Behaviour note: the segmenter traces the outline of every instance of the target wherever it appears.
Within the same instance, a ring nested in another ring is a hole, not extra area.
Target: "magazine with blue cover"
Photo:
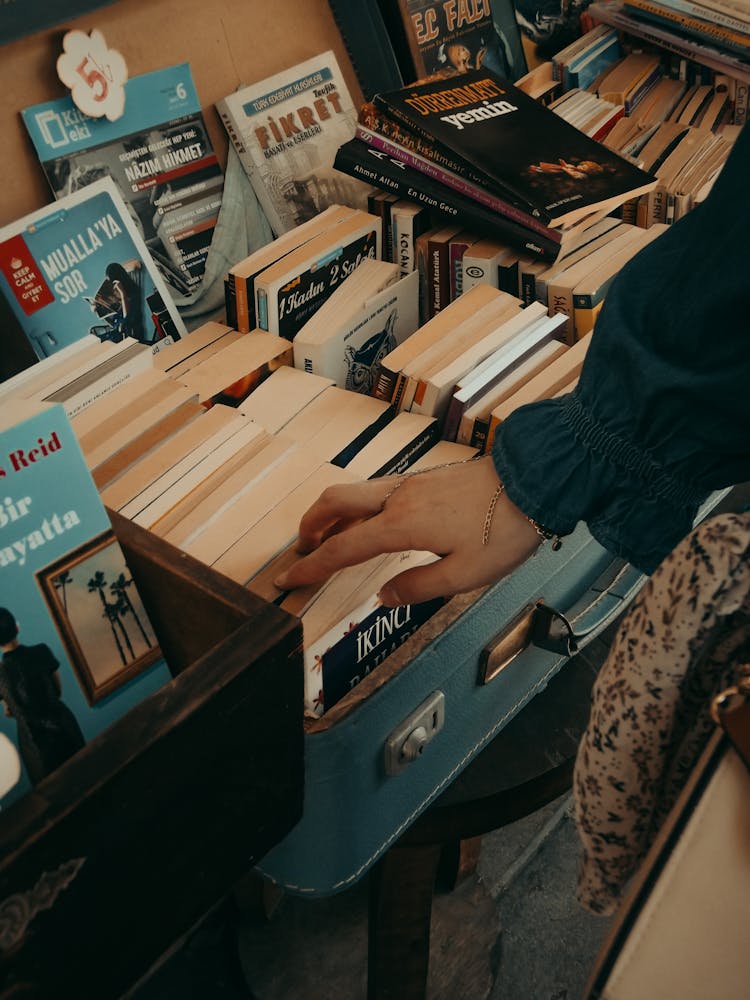
[[[167,283],[186,296],[200,283],[222,199],[223,173],[207,132],[189,65],[185,63],[131,78],[125,84],[125,112],[118,120],[88,117],[77,108],[70,96],[25,108],[22,118],[56,199],[77,191],[105,175],[112,178],[128,206],[134,222]]]
[[[167,337],[178,339],[187,333],[169,292],[112,179],[107,176],[0,230],[0,291],[38,358],[45,358],[89,333],[104,341],[119,342],[128,336],[157,348]]]
[[[35,786],[131,708],[165,684],[171,676],[158,647],[157,640],[76,439],[62,407],[54,405],[0,432],[0,735],[0,809]]]

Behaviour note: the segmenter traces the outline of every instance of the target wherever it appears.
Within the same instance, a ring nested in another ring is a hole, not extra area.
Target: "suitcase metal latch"
[[[420,756],[426,746],[442,728],[445,720],[445,697],[441,691],[435,691],[390,734],[385,743],[385,769],[387,775],[395,775]]]

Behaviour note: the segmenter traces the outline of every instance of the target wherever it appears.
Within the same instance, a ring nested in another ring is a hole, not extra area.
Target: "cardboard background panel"
[[[213,106],[216,101],[241,85],[262,79],[328,49],[334,50],[356,105],[362,100],[362,92],[326,0],[275,0],[271,5],[244,0],[121,0],[59,26],[0,47],[0,133],[4,138],[0,182],[0,227],[50,202],[53,198],[20,116],[22,108],[67,94],[56,74],[56,62],[65,32],[73,28],[88,32],[98,27],[111,47],[121,52],[132,76],[185,61],[189,62],[211,139],[222,164],[226,162],[227,136]]]

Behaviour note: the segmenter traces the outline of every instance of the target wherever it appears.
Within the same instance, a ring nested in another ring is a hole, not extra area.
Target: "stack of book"
[[[429,453],[440,443],[438,420],[417,414],[398,414],[389,403],[335,386],[332,380],[291,367],[290,342],[260,330],[242,334],[212,321],[156,355],[146,350],[147,365],[97,392],[69,421],[86,465],[103,503],[271,601],[285,598],[272,584],[285,560],[291,560],[300,517],[315,497],[330,486],[403,471],[419,461],[430,464]],[[372,629],[382,612],[375,596],[386,575],[370,591],[364,579],[343,596],[357,600],[340,606],[336,587],[317,596],[310,626],[303,623],[307,647],[317,641],[318,659],[309,654],[308,709],[318,714],[378,661],[330,654],[338,665],[320,676],[320,642],[331,646],[342,616],[362,615],[363,628]],[[89,337],[8,380],[1,387],[3,410],[19,420],[28,413],[55,412],[50,390],[78,380],[116,350]],[[400,610],[389,644],[402,642],[440,603]],[[449,455],[439,447],[431,464],[472,456],[477,450],[454,445]],[[230,390],[240,382],[243,391],[234,399]]]
[[[731,53],[746,61],[750,61],[750,11],[747,4],[730,0],[625,0],[623,5],[626,12],[635,17],[667,28],[680,35]]]
[[[339,148],[335,162],[338,169],[431,210],[456,225],[480,236],[492,236],[531,256],[551,261],[578,240],[582,229],[653,186],[651,176],[593,140],[521,90],[488,70],[471,70],[453,79],[428,81],[388,93],[377,94],[364,109],[354,138]]]
[[[615,28],[640,44],[644,41],[665,53],[672,53],[678,61],[698,68],[702,74],[708,70],[728,75],[742,84],[742,107],[747,108],[747,86],[750,81],[750,67],[747,38],[749,31],[747,5],[741,0],[661,0],[657,3],[625,2],[621,0],[595,0],[585,13],[585,21],[603,23]]]
[[[495,426],[519,404],[573,389],[589,340],[584,335],[570,348],[563,341],[567,316],[559,312],[548,315],[547,307],[535,302],[525,308],[519,299],[480,283],[418,330],[411,338],[381,361],[374,393],[397,409],[400,417],[419,415],[437,422],[443,438],[485,452],[491,447]]]

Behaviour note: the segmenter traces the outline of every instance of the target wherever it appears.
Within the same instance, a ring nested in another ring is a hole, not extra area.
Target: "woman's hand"
[[[509,573],[535,550],[541,539],[516,506],[503,493],[494,509],[487,545],[482,542],[489,506],[500,482],[490,457],[434,469],[412,476],[383,478],[328,488],[301,519],[297,549],[303,556],[275,581],[277,587],[285,590],[324,580],[339,570],[383,553],[425,549],[442,557],[430,564],[405,571],[391,579],[380,592],[381,601],[386,607],[419,602],[440,596],[449,596],[492,583]]]

